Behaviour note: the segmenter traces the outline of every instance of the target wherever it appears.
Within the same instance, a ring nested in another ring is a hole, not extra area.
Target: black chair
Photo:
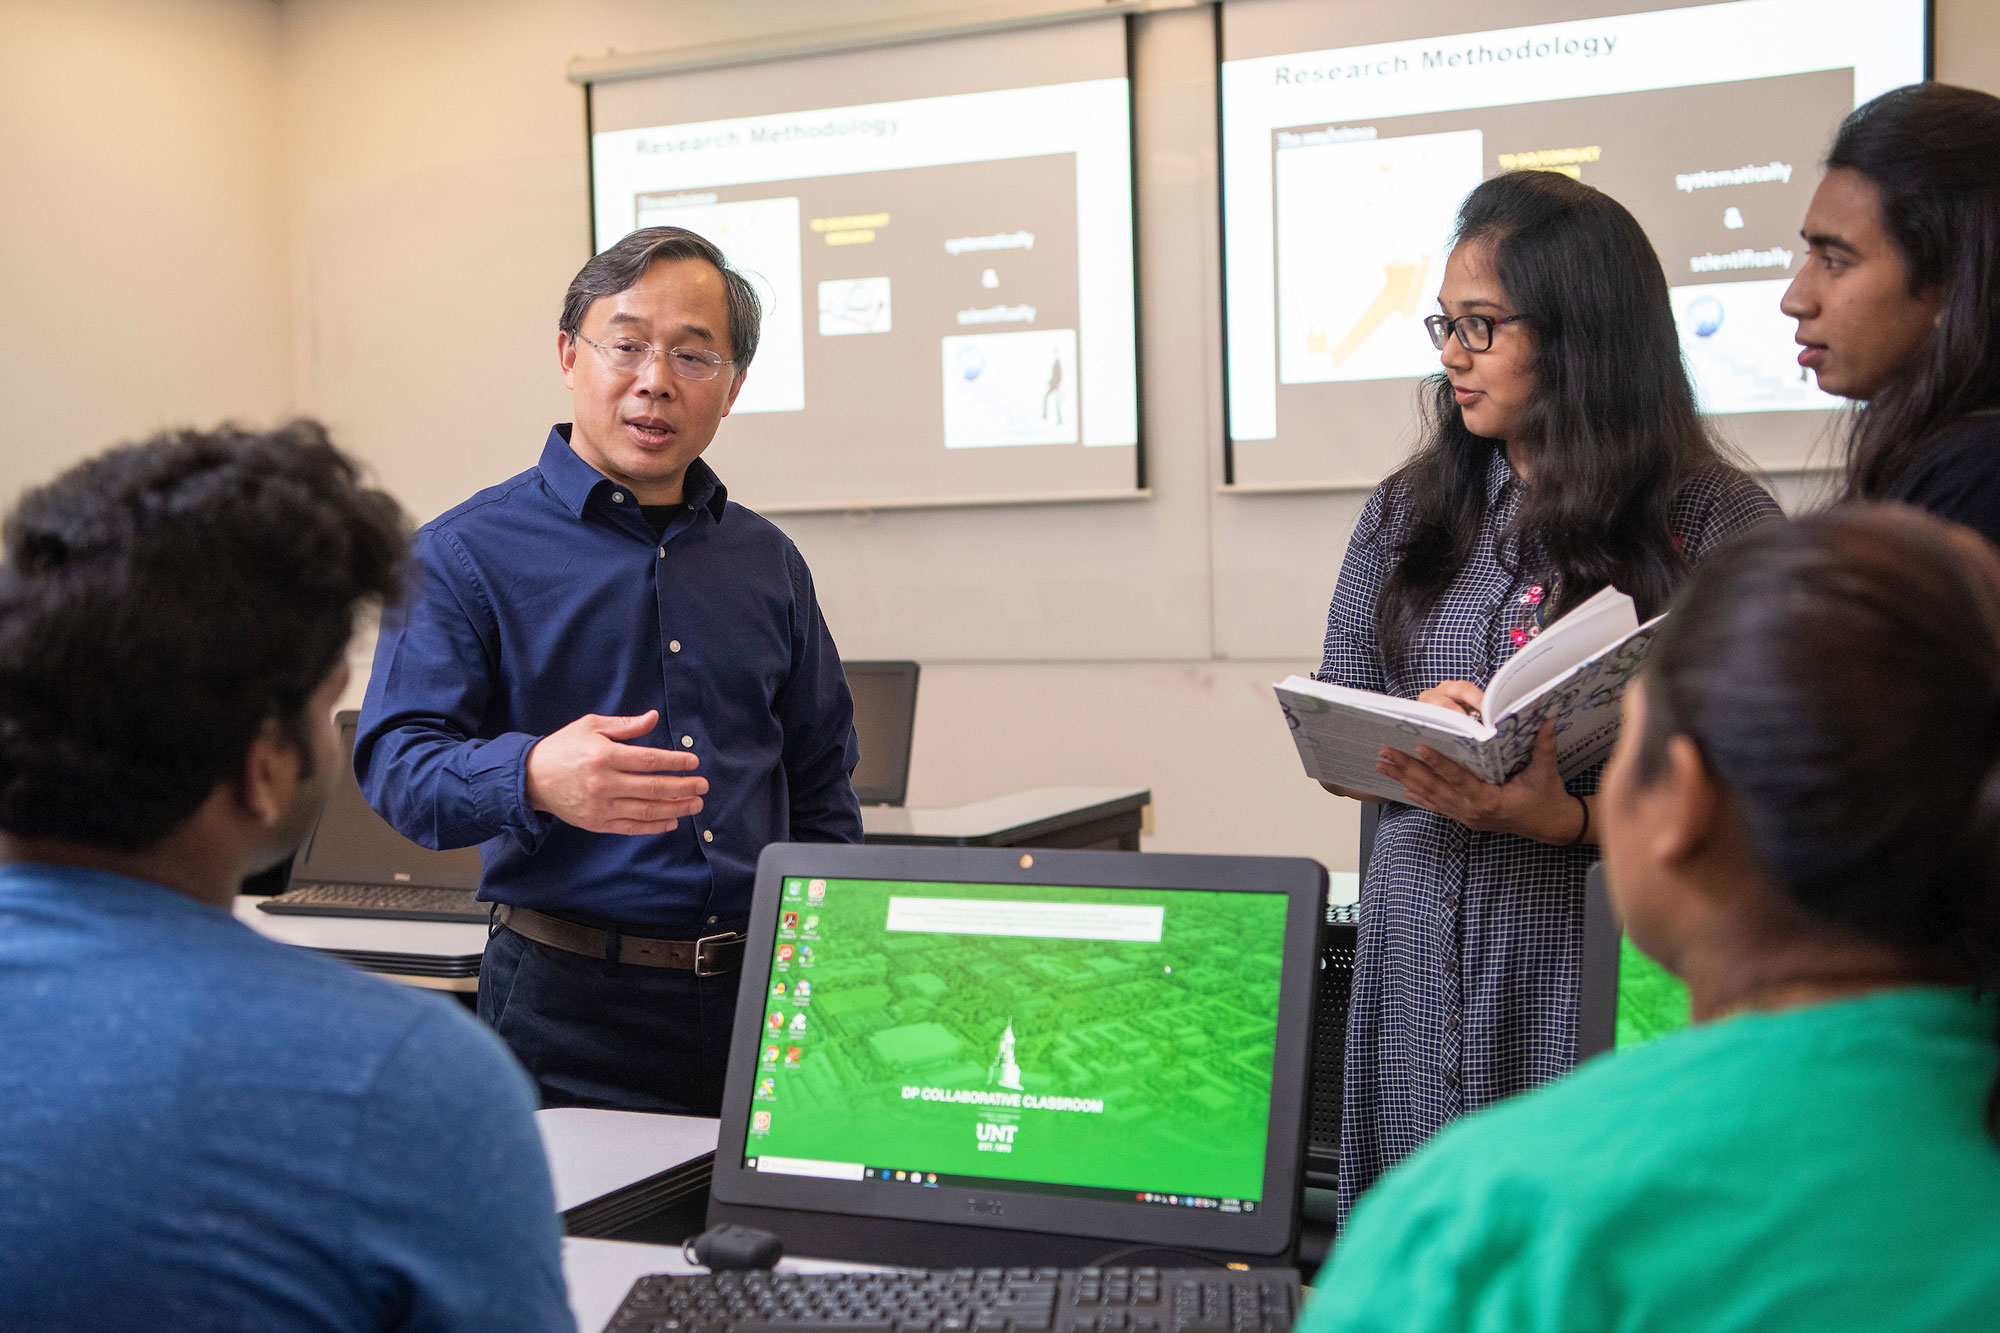
[[[1321,942],[1321,975],[1315,1018],[1309,1085],[1308,1136],[1305,1182],[1309,1188],[1333,1189],[1337,1186],[1345,1033],[1357,943],[1358,913],[1357,904],[1328,904]],[[1361,808],[1360,865],[1365,876],[1379,819],[1380,804],[1365,801]]]

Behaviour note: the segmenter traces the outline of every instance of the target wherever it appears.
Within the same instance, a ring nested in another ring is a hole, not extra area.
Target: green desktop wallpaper
[[[1690,1023],[1690,1001],[1684,984],[1643,953],[1627,938],[1621,938],[1619,964],[1615,1048],[1621,1050],[1685,1028]]]
[[[1261,1193],[1287,899],[1273,894],[797,879],[785,883],[746,1153],[1062,1185],[1257,1200]],[[1163,908],[1158,942],[887,930],[891,897]]]

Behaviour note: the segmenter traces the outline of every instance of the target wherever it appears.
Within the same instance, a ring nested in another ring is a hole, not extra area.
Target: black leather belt
[[[496,913],[499,924],[526,938],[555,948],[585,956],[651,967],[691,970],[698,976],[714,976],[737,970],[741,966],[746,936],[739,932],[717,934],[690,941],[657,939],[609,932],[580,925],[525,908],[500,903]]]

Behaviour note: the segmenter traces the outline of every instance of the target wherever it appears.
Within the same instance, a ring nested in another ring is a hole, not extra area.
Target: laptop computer
[[[721,1122],[708,1222],[738,1221],[779,1233],[788,1253],[930,1267],[1106,1263],[1116,1255],[1166,1250],[1217,1260],[1286,1265],[1296,1245],[1318,941],[1328,885],[1324,868],[1306,859],[1006,849],[774,844],[760,858]]]
[[[489,905],[476,899],[482,864],[476,847],[434,852],[407,839],[372,810],[363,798],[351,763],[343,762],[315,827],[294,860],[285,892],[258,904],[260,910],[274,914],[365,917],[485,923],[489,918]],[[352,755],[359,714],[349,709],[335,716],[343,755]]]
[[[1608,897],[1603,862],[1592,865],[1587,875],[1578,996],[1578,1059],[1582,1060],[1607,1051],[1629,1047],[1685,1028],[1691,1021],[1688,993],[1684,984],[1643,953],[1624,934]]]
[[[906,660],[844,661],[843,666],[853,701],[859,760],[851,779],[860,804],[902,806],[907,792],[920,666],[917,662]]]

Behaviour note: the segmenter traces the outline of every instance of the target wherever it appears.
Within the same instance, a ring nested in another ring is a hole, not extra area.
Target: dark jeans
[[[705,1116],[719,1115],[740,971],[700,978],[691,971],[610,962],[548,947],[500,927],[485,949],[478,994],[478,1015],[497,1031],[535,1081],[543,1107],[574,1106]]]

